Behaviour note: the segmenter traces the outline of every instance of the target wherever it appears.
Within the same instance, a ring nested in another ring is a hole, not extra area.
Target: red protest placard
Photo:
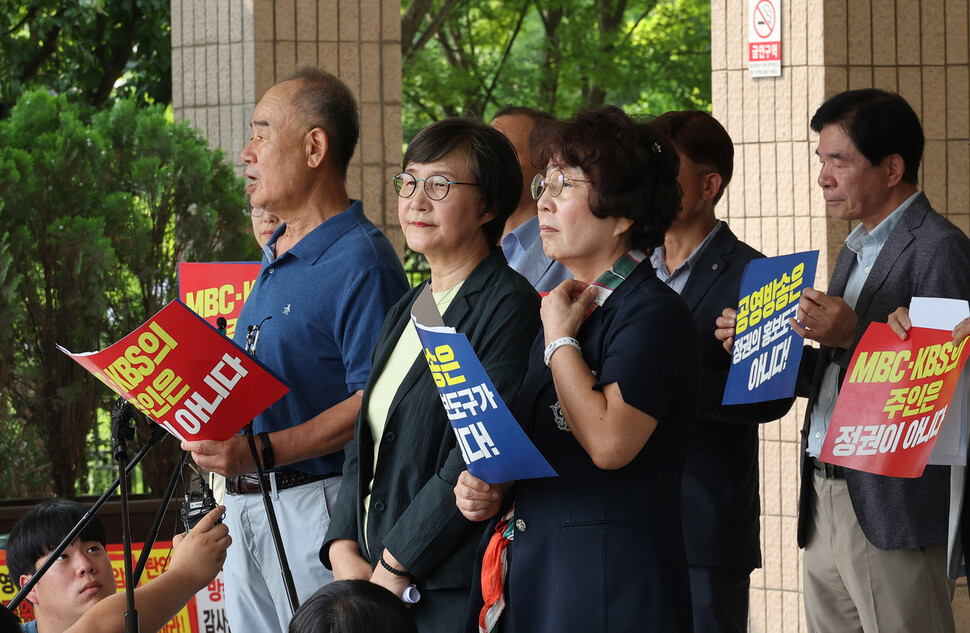
[[[820,456],[821,461],[881,475],[912,478],[921,476],[946,416],[962,368],[970,352],[966,338],[955,348],[950,331],[920,328],[913,328],[904,342],[885,324],[873,322],[862,337],[842,384]]]
[[[239,313],[251,290],[259,273],[261,264],[248,262],[216,263],[190,263],[184,262],[179,264],[179,296],[189,309],[195,312],[213,326],[217,328],[217,319],[221,316],[227,320],[226,334],[229,338],[233,338]]]
[[[132,333],[101,352],[77,354],[61,349],[110,388],[179,438],[185,440],[225,440],[237,432],[248,422],[284,395],[289,389],[252,357],[206,323],[179,301],[173,301]]]

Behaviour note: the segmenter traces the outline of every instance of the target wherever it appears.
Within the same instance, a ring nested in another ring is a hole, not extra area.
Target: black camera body
[[[180,513],[181,519],[186,528],[186,532],[192,530],[198,522],[212,510],[217,507],[211,488],[206,483],[202,477],[197,475],[197,480],[200,485],[200,489],[191,491],[186,495]],[[222,523],[221,517],[215,524]]]

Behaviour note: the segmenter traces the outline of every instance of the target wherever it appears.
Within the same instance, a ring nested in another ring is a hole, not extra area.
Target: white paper
[[[966,300],[941,298],[913,297],[909,309],[909,316],[913,326],[926,328],[947,330],[952,331],[959,322],[970,316],[970,305]]]
[[[401,597],[402,601],[407,604],[416,604],[420,599],[420,593],[415,584],[410,584],[404,590]]]
[[[86,352],[80,352],[76,353],[70,351],[64,347],[58,344],[55,344],[56,348],[63,353],[72,356],[88,356],[93,355],[99,353],[98,351]]]
[[[967,461],[967,442],[968,438],[967,419],[968,364],[962,371],[944,422],[927,463],[937,465],[965,465]],[[922,297],[913,297],[909,309],[910,320],[913,326],[951,331],[959,323],[970,315],[970,305],[966,300]]]

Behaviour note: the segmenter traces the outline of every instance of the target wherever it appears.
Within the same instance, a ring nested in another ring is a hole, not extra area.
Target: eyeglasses
[[[533,179],[531,185],[531,192],[533,199],[538,200],[548,187],[551,197],[556,197],[560,195],[565,184],[576,182],[591,183],[591,181],[572,178],[566,178],[561,170],[555,170],[546,176],[538,172]]]
[[[444,175],[432,175],[425,179],[416,178],[408,172],[402,172],[391,178],[396,192],[402,198],[409,198],[415,193],[418,182],[423,182],[424,191],[430,200],[439,201],[445,198],[449,192],[451,185],[468,185],[477,186],[478,183],[457,182],[449,181]]]
[[[252,207],[252,206],[247,200],[246,205],[244,212],[247,215],[254,217],[261,217],[264,213],[264,209]]]

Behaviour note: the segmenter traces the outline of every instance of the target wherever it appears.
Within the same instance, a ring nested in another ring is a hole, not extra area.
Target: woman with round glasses
[[[428,285],[445,323],[466,335],[501,397],[511,403],[526,371],[528,349],[539,328],[539,298],[526,280],[509,268],[497,244],[507,218],[516,207],[523,184],[513,149],[502,134],[479,122],[456,117],[431,125],[413,139],[404,157],[404,170],[391,180],[399,196],[398,217],[410,248],[426,256],[431,268],[431,279],[410,292],[390,310],[374,352],[372,367],[353,441],[346,447],[343,485],[320,556],[338,578],[365,578],[384,586],[400,597],[409,584],[415,584],[422,597],[412,610],[422,632],[454,632],[464,627],[475,551],[485,526],[465,519],[455,505],[453,488],[465,465],[409,315],[415,299]]]
[[[634,122],[616,107],[604,107],[543,128],[532,162],[545,168],[532,184],[545,253],[564,264],[573,275],[541,300],[542,329],[532,349],[529,369],[513,412],[559,477],[518,481],[513,485],[489,486],[465,472],[455,490],[458,507],[471,520],[492,519],[480,551],[468,631],[543,632],[690,631],[689,587],[680,520],[680,480],[694,424],[698,355],[691,315],[679,296],[657,278],[646,253],[661,243],[680,206],[677,153],[659,135]]]
[[[261,208],[247,206],[247,212],[251,219],[254,236],[261,250],[269,242],[276,230],[280,224],[280,220],[278,216]]]

